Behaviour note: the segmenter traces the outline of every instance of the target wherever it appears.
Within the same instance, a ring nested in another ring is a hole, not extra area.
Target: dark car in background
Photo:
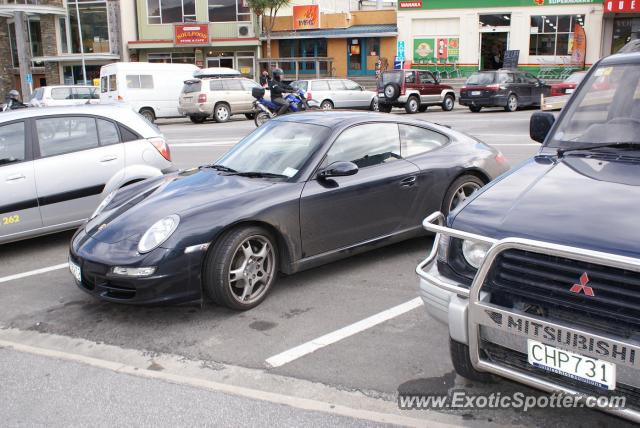
[[[538,154],[480,191],[450,215],[434,214],[423,223],[428,230],[438,233],[431,255],[418,266],[421,294],[429,314],[449,326],[451,358],[458,375],[481,382],[497,375],[552,393],[559,391],[581,397],[582,405],[609,397],[626,397],[626,405],[617,400],[618,407],[597,407],[640,423],[640,230],[638,223],[640,197],[640,52],[612,55],[593,66],[556,121],[553,113],[534,112],[530,124],[531,139],[544,143]]]
[[[540,106],[542,95],[548,96],[551,88],[532,74],[513,70],[497,70],[495,71],[481,71],[470,76],[460,91],[459,105],[468,106],[471,112],[478,112],[484,107],[503,107],[505,111],[512,112],[523,106]]]
[[[404,108],[410,114],[426,111],[429,106],[439,106],[445,111],[451,111],[455,103],[455,92],[451,86],[443,84],[429,71],[424,70],[389,70],[383,72],[378,82],[378,108],[380,112],[390,112],[394,106]]]
[[[450,211],[463,202],[465,198],[509,168],[500,152],[466,135],[435,124],[404,119],[399,116],[359,112],[316,112],[286,115],[267,122],[250,134],[215,163],[134,185],[111,195],[72,239],[69,262],[79,288],[101,299],[123,303],[159,303],[198,300],[206,295],[219,304],[238,310],[250,309],[264,300],[280,272],[289,274],[422,234],[421,221],[426,214],[439,210]]]

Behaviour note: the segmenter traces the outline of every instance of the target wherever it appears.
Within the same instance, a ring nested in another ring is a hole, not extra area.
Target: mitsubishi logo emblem
[[[107,227],[107,224],[102,224],[98,227],[97,231],[99,232],[103,230]]]
[[[586,272],[581,275],[580,280],[580,284],[573,284],[570,290],[573,293],[578,294],[582,291],[586,295],[592,297],[594,296],[593,288],[587,285],[590,281],[588,276]]]

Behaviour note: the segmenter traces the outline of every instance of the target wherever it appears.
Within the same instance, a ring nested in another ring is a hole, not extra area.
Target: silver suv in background
[[[44,86],[35,89],[29,102],[28,105],[34,107],[59,106],[67,106],[87,104],[97,104],[100,98],[97,87],[80,85],[58,85],[56,86]]]
[[[292,82],[292,86],[302,89],[306,92],[309,100],[313,99],[319,103],[321,109],[325,110],[329,110],[341,108],[378,110],[378,101],[376,92],[367,90],[356,82],[346,79],[303,79]]]
[[[261,87],[255,81],[245,78],[215,78],[192,79],[185,81],[179,100],[178,110],[181,115],[188,116],[193,123],[202,123],[211,115],[215,121],[220,123],[228,121],[232,115],[243,114],[249,119],[253,119],[253,102],[252,89]]]
[[[100,202],[114,190],[174,170],[168,146],[158,129],[133,110],[122,106],[85,105],[81,106],[14,110],[0,115],[0,243],[4,243],[74,228],[89,218]]]

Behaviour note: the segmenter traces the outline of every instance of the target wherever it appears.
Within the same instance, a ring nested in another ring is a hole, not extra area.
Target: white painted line
[[[266,360],[267,364],[272,367],[279,367],[329,345],[361,332],[417,308],[423,304],[422,298],[416,298],[407,302],[386,310],[340,329],[317,338],[298,346],[271,357]]]
[[[508,134],[492,133],[469,133],[472,135],[478,137],[488,137],[509,138],[521,138],[523,137],[529,139],[531,135],[527,132],[527,133]]]
[[[540,147],[542,145],[539,143],[494,143],[496,144],[486,143],[490,146],[509,146],[513,147],[524,146],[536,146]]]
[[[202,147],[221,146],[219,147],[228,146],[232,146],[238,143],[238,141],[218,141],[214,142],[209,142],[187,143],[173,143],[169,142],[170,148],[197,147]]]
[[[18,274],[8,276],[0,278],[0,283],[2,283],[31,276],[49,272],[52,271],[66,268],[69,266],[68,263],[62,263],[64,264],[55,265]]]

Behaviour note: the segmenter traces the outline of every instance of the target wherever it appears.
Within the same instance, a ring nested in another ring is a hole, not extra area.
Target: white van
[[[102,66],[100,72],[101,83],[100,90],[100,103],[123,102],[127,103],[151,122],[158,118],[178,117],[178,100],[185,80],[192,79],[195,71],[200,69],[196,66],[191,64],[176,64],[133,62],[119,62]]]

